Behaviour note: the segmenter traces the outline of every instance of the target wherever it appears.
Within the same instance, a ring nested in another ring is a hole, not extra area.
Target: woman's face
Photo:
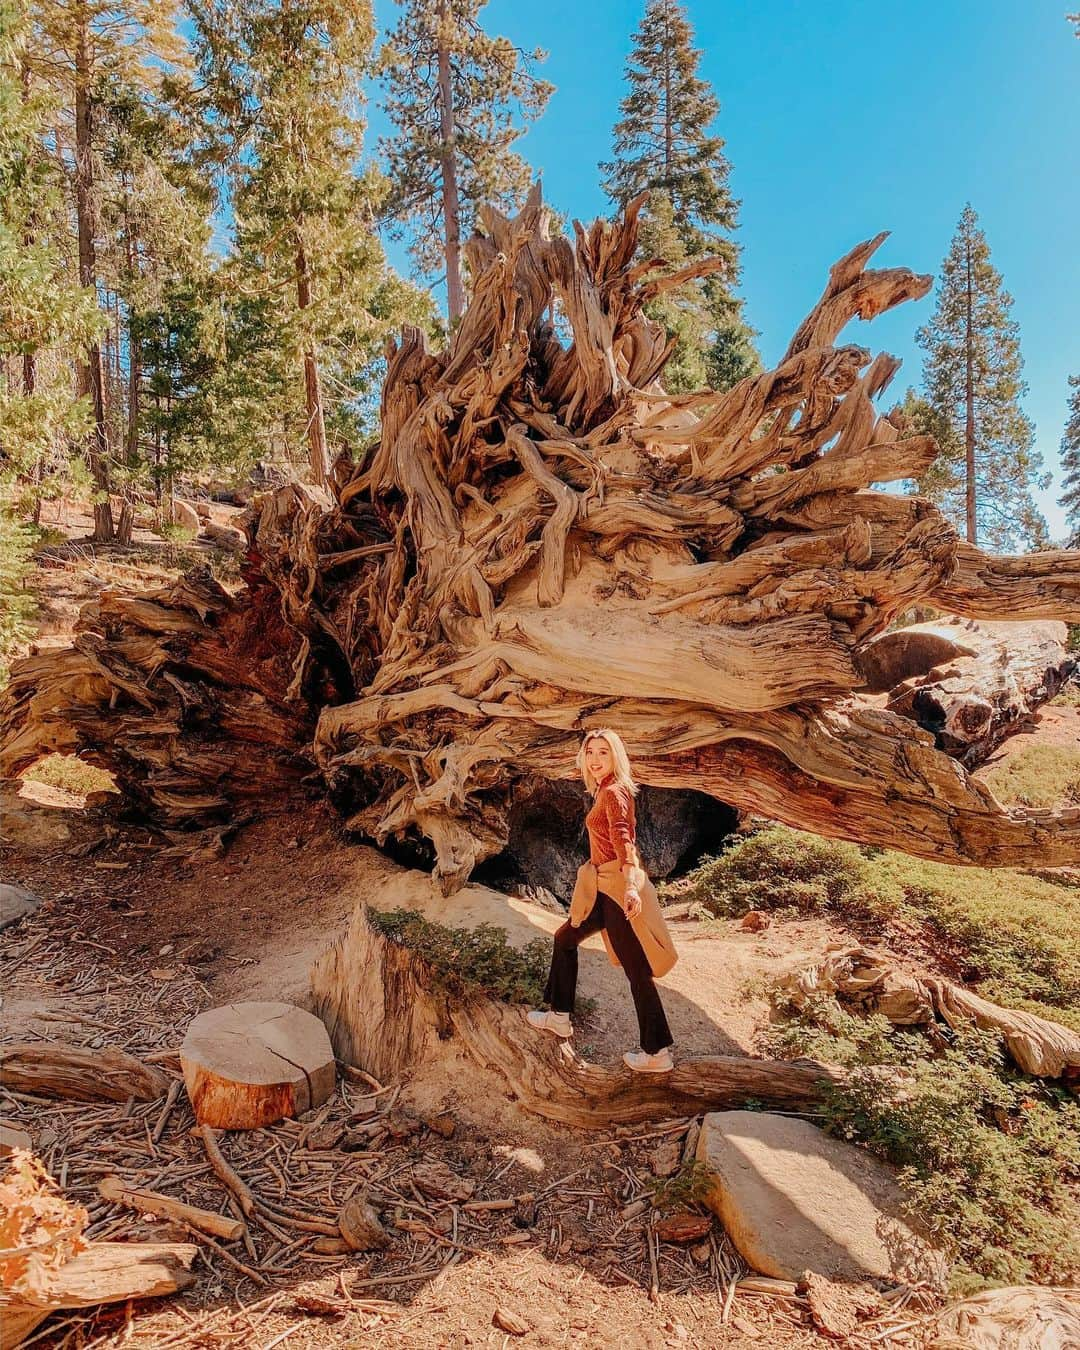
[[[612,752],[610,747],[605,739],[597,737],[589,741],[586,746],[585,757],[586,768],[595,782],[601,781],[614,771],[614,762]]]

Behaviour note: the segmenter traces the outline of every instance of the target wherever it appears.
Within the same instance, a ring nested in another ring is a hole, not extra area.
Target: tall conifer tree
[[[541,51],[524,54],[507,38],[488,35],[478,17],[487,0],[397,0],[403,11],[380,56],[387,94],[385,106],[396,132],[382,142],[392,186],[387,215],[411,242],[411,251],[420,272],[430,277],[445,269],[450,322],[462,315],[465,303],[460,244],[471,228],[477,207],[488,201],[504,207],[520,202],[529,185],[530,167],[512,148],[529,123],[542,113],[553,87],[533,74],[531,66],[545,58]]]
[[[100,90],[113,79],[150,91],[157,89],[164,74],[186,58],[186,45],[177,24],[176,0],[30,0],[34,24],[32,75],[50,86],[62,100],[70,120],[70,177],[75,209],[79,283],[97,289],[101,185],[99,179],[102,152]],[[95,539],[112,539],[114,528],[109,500],[110,462],[114,450],[108,430],[107,377],[101,346],[94,340],[76,365],[80,389],[90,400],[94,425],[89,457],[97,495],[95,506]]]
[[[234,290],[245,303],[253,378],[281,383],[280,406],[286,437],[298,421],[315,481],[325,483],[332,459],[327,428],[337,408],[354,395],[348,384],[353,369],[370,365],[402,317],[422,318],[426,308],[418,296],[389,272],[374,226],[381,186],[374,175],[359,170],[363,131],[361,85],[368,70],[374,33],[371,5],[364,0],[191,0],[200,69],[209,98],[211,138],[227,163],[236,227],[232,269]],[[289,388],[282,360],[302,377],[302,415],[296,417],[295,381]]]
[[[1061,460],[1063,472],[1063,491],[1060,502],[1066,514],[1066,520],[1069,531],[1069,547],[1080,548],[1080,375],[1070,377],[1069,384],[1072,391],[1068,403],[1068,415],[1061,443]]]
[[[1034,447],[1034,428],[1019,404],[1025,390],[1018,324],[1012,317],[1012,300],[990,258],[990,249],[971,204],[965,206],[940,274],[935,312],[929,323],[917,332],[917,340],[924,350],[923,382],[927,402],[948,432],[943,448],[954,455],[955,479],[940,490],[939,502],[971,543],[988,544],[1000,550],[1036,546],[1046,541],[1046,524],[1032,497],[1033,489],[1045,487],[1049,480],[1042,472],[1042,459]]]
[[[614,129],[612,161],[600,164],[605,190],[619,208],[645,189],[651,193],[641,232],[641,257],[657,256],[676,267],[707,254],[721,255],[728,263],[726,274],[695,281],[649,308],[678,343],[666,377],[674,390],[695,388],[706,382],[725,389],[758,367],[750,330],[741,319],[741,303],[733,293],[739,277],[739,250],[732,237],[737,225],[738,205],[729,188],[730,165],[724,152],[724,141],[712,130],[721,105],[709,84],[698,76],[701,54],[693,45],[693,33],[684,7],[673,0],[648,0],[626,69],[628,91],[620,106],[621,116]]]

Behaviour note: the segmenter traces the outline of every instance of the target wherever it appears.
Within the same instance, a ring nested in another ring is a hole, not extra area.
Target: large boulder
[[[803,1119],[742,1110],[706,1114],[696,1154],[708,1174],[707,1203],[721,1219],[732,1241],[747,1263],[762,1274],[796,1282],[807,1269],[838,1282],[862,1282],[875,1279],[928,1284],[944,1290],[947,1272],[943,1257],[902,1218],[903,1195],[890,1169],[866,1152],[829,1136]]]
[[[582,782],[533,778],[522,782],[515,792],[509,815],[509,842],[506,850],[477,870],[476,879],[505,889],[521,883],[544,888],[568,904],[574,886],[577,870],[589,855],[584,819],[591,802]],[[712,797],[693,791],[642,787],[636,802],[638,843],[645,869],[653,879],[660,880],[695,863],[710,852],[717,851],[724,838],[737,827],[737,813]]]

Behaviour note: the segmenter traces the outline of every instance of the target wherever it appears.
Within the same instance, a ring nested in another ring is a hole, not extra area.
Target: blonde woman
[[[635,1072],[663,1073],[673,1069],[672,1038],[654,979],[669,971],[678,957],[665,925],[654,888],[641,867],[636,845],[634,799],[637,793],[624,743],[613,730],[599,729],[586,734],[576,762],[594,802],[586,817],[591,859],[579,869],[568,921],[557,932],[545,1000],[550,1010],[531,1010],[526,1017],[533,1027],[563,1037],[571,1037],[578,967],[578,947],[588,935],[600,931],[612,964],[621,965],[629,982],[638,1020],[641,1050],[624,1053],[623,1060]]]

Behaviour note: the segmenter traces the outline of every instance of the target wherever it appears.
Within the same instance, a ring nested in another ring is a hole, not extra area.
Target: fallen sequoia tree
[[[903,610],[917,603],[976,618],[1080,620],[1080,551],[995,559],[961,542],[932,503],[873,486],[921,477],[938,448],[874,409],[899,363],[836,340],[846,324],[927,294],[932,279],[901,268],[869,269],[882,234],[842,258],[778,367],[726,391],[667,395],[660,381],[671,346],[643,308],[652,297],[722,265],[707,259],[665,276],[662,261],[636,262],[638,200],[618,219],[551,240],[537,191],[513,220],[489,210],[469,246],[473,301],[445,351],[434,353],[416,328],[388,351],[380,441],[360,464],[338,461],[331,491],[289,484],[258,499],[251,514],[244,590],[232,597],[206,574],[140,597],[106,593],[84,609],[73,648],[31,657],[16,667],[0,708],[0,772],[13,775],[53,749],[77,753],[113,771],[120,789],[145,816],[167,827],[217,826],[266,807],[279,787],[315,771],[353,828],[378,841],[414,835],[432,842],[438,881],[448,893],[506,842],[507,805],[522,777],[573,777],[573,752],[584,727],[612,724],[623,733],[643,783],[696,789],[793,826],[957,863],[1062,865],[1080,861],[1080,809],[1007,811],[912,719],[861,697],[860,656]]]

